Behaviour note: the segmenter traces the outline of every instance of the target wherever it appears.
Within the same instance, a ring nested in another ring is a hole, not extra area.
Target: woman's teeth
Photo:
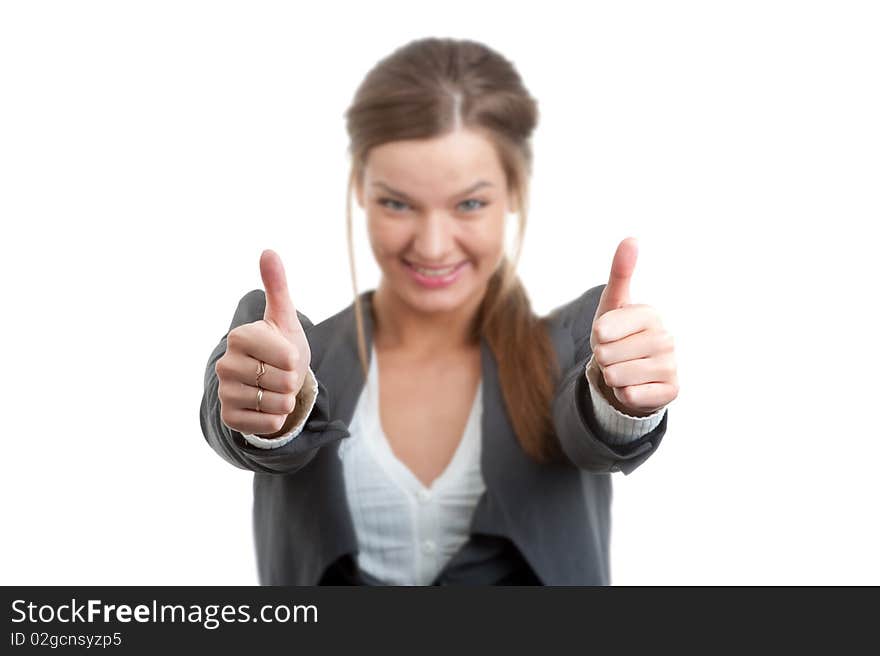
[[[458,265],[451,266],[443,269],[426,269],[412,265],[410,266],[423,275],[431,277],[439,277],[447,275],[456,269]]]

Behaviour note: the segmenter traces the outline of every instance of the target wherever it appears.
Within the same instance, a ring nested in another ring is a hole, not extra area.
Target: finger
[[[671,335],[665,331],[645,330],[612,342],[597,344],[593,352],[595,359],[600,366],[604,367],[615,363],[638,359],[669,352],[673,350]]]
[[[633,237],[628,237],[620,242],[613,258],[608,282],[604,287],[596,313],[596,319],[606,312],[621,307],[630,303],[630,284],[637,258],[638,252],[637,240]]]
[[[661,322],[658,314],[652,306],[644,304],[631,304],[624,307],[612,310],[595,319],[592,328],[592,336],[596,344],[616,341],[645,330],[661,328]]]
[[[278,328],[285,337],[290,338],[302,330],[294,305],[290,297],[284,268],[280,257],[272,249],[265,249],[261,255],[260,262],[261,275],[266,295],[266,305],[263,319]]]
[[[674,364],[668,356],[653,356],[647,358],[643,358],[616,363],[603,367],[601,371],[605,382],[609,387],[617,388],[654,382],[663,383],[670,383],[674,376]]]
[[[215,369],[218,375],[226,379],[252,385],[257,385],[257,375],[259,371],[259,360],[246,354],[235,351],[229,353],[224,357],[218,360]],[[264,363],[264,372],[259,381],[259,386],[265,389],[281,393],[297,393],[302,386],[298,383],[300,376],[298,371],[280,369],[270,364]]]
[[[615,397],[623,404],[636,411],[650,413],[666,405],[675,398],[676,392],[674,386],[669,383],[653,383],[629,386],[614,390]]]
[[[242,409],[257,410],[257,397],[259,388],[244,383],[221,381],[218,387],[218,392],[225,403],[230,403],[235,409]],[[292,393],[284,394],[264,389],[260,403],[260,411],[269,414],[289,415],[295,408],[295,399],[296,395]]]
[[[237,352],[245,354],[257,360],[286,371],[295,371],[302,356],[296,345],[290,342],[264,320],[259,320],[230,332],[227,337],[228,347]]]
[[[278,432],[283,426],[287,419],[287,415],[270,414],[248,409],[223,409],[221,418],[228,425],[235,425],[240,432],[259,435],[269,435]]]

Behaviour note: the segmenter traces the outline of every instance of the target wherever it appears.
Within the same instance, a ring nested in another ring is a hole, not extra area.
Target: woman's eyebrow
[[[410,201],[414,200],[410,196],[400,191],[394,189],[382,181],[377,181],[373,183],[374,186],[383,188],[387,192]],[[480,180],[464,190],[452,196],[454,198],[471,193],[485,186],[493,186],[490,182],[484,180]]]

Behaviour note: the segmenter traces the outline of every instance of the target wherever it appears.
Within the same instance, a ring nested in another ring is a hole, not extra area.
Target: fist
[[[593,359],[600,372],[599,381],[604,387],[602,391],[611,404],[619,410],[633,416],[646,416],[660,409],[677,397],[679,388],[672,336],[664,329],[658,312],[650,305],[630,303],[629,285],[637,258],[637,241],[633,238],[627,238],[620,243],[613,259],[609,280],[603,291],[593,321],[590,336]]]
[[[305,382],[311,358],[310,347],[289,294],[283,265],[279,256],[273,250],[264,250],[260,259],[260,269],[266,297],[265,313],[262,319],[236,327],[227,334],[227,352],[216,362],[215,369],[219,381],[218,394],[221,405],[221,419],[231,429],[264,437],[275,437],[287,431],[287,420],[296,407],[296,398]],[[257,379],[262,361],[264,374]]]

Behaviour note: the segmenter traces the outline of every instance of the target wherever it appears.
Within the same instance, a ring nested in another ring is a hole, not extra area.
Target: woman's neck
[[[472,332],[483,295],[474,296],[450,312],[422,313],[406,303],[392,290],[381,283],[372,295],[374,343],[378,349],[401,350],[426,356],[470,349],[476,345],[472,337]]]

